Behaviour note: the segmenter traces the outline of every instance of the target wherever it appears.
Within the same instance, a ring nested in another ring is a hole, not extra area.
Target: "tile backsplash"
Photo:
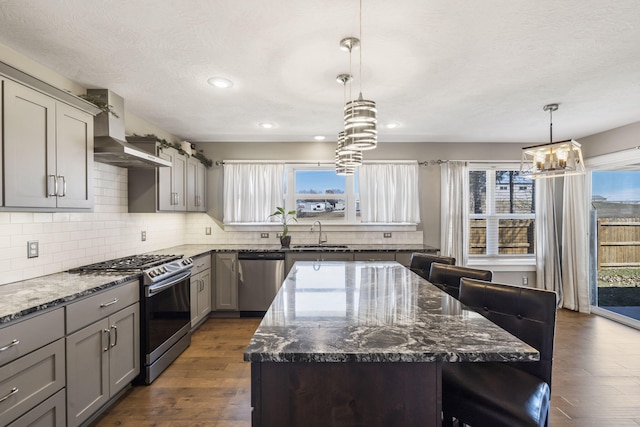
[[[59,272],[87,264],[135,254],[148,252],[184,244],[279,244],[276,233],[270,229],[270,239],[260,239],[260,231],[224,231],[220,223],[203,213],[152,213],[148,214],[128,213],[127,200],[127,169],[94,162],[94,211],[85,213],[73,212],[50,213],[28,212],[0,212],[0,285]],[[359,243],[364,244],[422,244],[422,231],[393,232],[393,239],[384,239],[381,232],[353,232],[327,232],[328,241],[335,244]],[[291,231],[294,244],[307,244],[317,242],[317,234],[307,231]],[[38,241],[39,257],[27,258],[27,245],[28,241]],[[141,240],[141,231],[146,231],[146,241]],[[207,228],[211,228],[211,234],[204,233]]]

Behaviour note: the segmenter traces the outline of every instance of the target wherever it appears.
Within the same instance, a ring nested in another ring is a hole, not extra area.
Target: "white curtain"
[[[586,182],[586,175],[564,177],[563,205],[562,250],[562,284],[563,294],[562,307],[585,313],[590,313],[589,283],[588,274],[589,269],[588,262],[589,257],[588,248],[588,220]]]
[[[555,291],[557,293],[558,303],[561,304],[563,295],[561,273],[559,239],[559,226],[556,218],[555,201],[555,192],[554,190],[556,182],[554,178],[546,178],[535,180],[535,228],[536,284],[537,288]]]
[[[465,231],[468,226],[469,214],[469,206],[467,197],[469,186],[469,171],[467,162],[457,161],[449,161],[441,164],[441,241],[440,250],[442,255],[456,258],[456,264],[467,266],[467,257],[468,237]]]
[[[243,164],[229,163],[224,165],[224,223],[249,222],[261,222],[268,221],[268,216],[274,212],[276,207],[283,205],[284,193],[284,164],[275,164],[249,163]]]
[[[359,167],[358,173],[359,179],[359,188],[361,219],[363,223],[420,223],[418,180],[418,163],[413,164],[365,164]]]

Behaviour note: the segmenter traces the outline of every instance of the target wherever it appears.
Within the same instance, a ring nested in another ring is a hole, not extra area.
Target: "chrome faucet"
[[[318,243],[320,245],[327,242],[327,241],[326,237],[323,241],[322,234],[322,225],[320,220],[317,220],[313,222],[311,229],[311,231],[314,231],[314,229],[316,222],[319,226],[319,230]]]

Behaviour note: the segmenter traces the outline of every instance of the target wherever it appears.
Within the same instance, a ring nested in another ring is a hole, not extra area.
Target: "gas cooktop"
[[[182,255],[152,255],[136,255],[105,261],[83,266],[70,270],[70,272],[108,271],[140,271],[168,263],[175,260],[181,259]]]

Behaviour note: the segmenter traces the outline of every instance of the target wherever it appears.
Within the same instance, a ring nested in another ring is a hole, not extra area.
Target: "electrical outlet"
[[[146,231],[141,231],[141,241],[146,241],[147,236],[146,235]]]
[[[211,227],[206,227],[205,230],[205,234],[207,235],[211,235]]]
[[[384,238],[390,238],[392,237],[392,233],[390,232],[384,232],[383,235]]]
[[[527,276],[523,276],[522,278],[522,282],[523,286],[528,286],[528,278]]]
[[[37,241],[28,241],[28,258],[35,258],[39,256],[39,242]]]
[[[269,238],[269,234],[267,231],[266,233],[264,232],[262,233],[261,234],[261,238]]]

